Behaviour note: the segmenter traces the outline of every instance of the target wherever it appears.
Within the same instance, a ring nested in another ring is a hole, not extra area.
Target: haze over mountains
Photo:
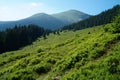
[[[55,14],[50,15],[45,13],[39,13],[31,16],[27,18],[15,21],[1,21],[0,24],[0,30],[5,30],[5,29],[14,27],[16,25],[26,25],[33,24],[43,27],[47,29],[51,29],[54,30],[64,26],[70,24],[77,22],[81,20],[83,20],[91,16],[87,14],[76,10],[69,10],[67,11]]]
[[[76,10],[70,10],[68,11],[62,12],[57,14],[53,14],[52,16],[62,21],[66,24],[69,24],[74,23],[87,18],[91,16],[87,14]]]

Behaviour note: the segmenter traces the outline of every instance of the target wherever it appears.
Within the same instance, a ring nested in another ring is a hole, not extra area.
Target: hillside
[[[45,13],[39,13],[31,16],[27,18],[15,21],[1,21],[0,24],[0,30],[4,30],[8,28],[12,28],[16,25],[25,25],[34,24],[42,27],[46,29],[50,29],[52,30],[59,29],[59,28],[64,26],[67,25],[71,24],[75,22],[77,22],[84,19],[88,18],[90,15],[86,14],[76,10],[68,10],[70,11],[66,11],[64,12],[51,15],[49,15]]]
[[[30,44],[34,41],[39,37],[42,37],[42,35],[45,39],[46,35],[48,35],[53,31],[46,29],[45,29],[39,26],[35,25],[29,25],[25,26],[26,25],[22,26],[15,26],[14,28],[5,30],[6,31],[1,31],[0,34],[0,54],[8,51],[18,50],[20,48]]]
[[[120,56],[120,42],[119,44],[120,39],[120,35],[117,31],[117,33],[110,33],[109,28],[115,23],[110,23],[112,24],[107,24],[103,26],[97,26],[92,28],[88,28],[83,30],[75,31],[63,31],[58,34],[53,34],[51,33],[46,39],[42,38],[37,39],[36,41],[32,43],[32,44],[20,49],[20,50],[4,53],[0,55],[0,80],[51,80],[92,80],[90,79],[99,80],[99,79],[106,80],[119,80],[120,78],[119,74],[120,70],[120,60],[119,62]]]
[[[90,27],[97,26],[105,24],[111,23],[112,21],[115,17],[116,15],[117,17],[118,12],[120,9],[120,5],[117,5],[112,8],[104,11],[97,15],[89,17],[89,18],[83,20],[76,23],[70,24],[72,25],[67,25],[62,28],[64,30],[79,30],[84,29]]]
[[[107,11],[102,13],[102,16],[100,19],[103,18],[105,19],[102,21],[100,20],[101,25],[99,26],[92,26],[96,17],[94,16],[93,15],[93,19],[90,19],[91,23],[91,26],[86,24],[86,25],[90,27],[86,27],[80,31],[78,27],[72,30],[70,29],[57,31],[49,34],[49,30],[44,30],[41,26],[41,28],[35,25],[31,25],[24,27],[25,26],[20,27],[16,27],[13,29],[9,29],[2,35],[0,39],[2,43],[7,43],[10,48],[11,45],[12,47],[15,40],[21,45],[20,41],[24,42],[24,41],[32,43],[32,44],[25,47],[20,48],[19,50],[13,51],[8,52],[0,54],[0,80],[120,80],[120,13],[119,11],[120,9],[118,4],[116,7]],[[77,25],[80,27],[79,23],[75,23],[75,25],[70,26],[70,28],[75,27]],[[105,20],[106,21],[107,16],[102,17],[104,15],[108,15],[108,22],[102,23]],[[49,15],[43,13],[41,15],[44,17]],[[32,42],[33,40],[31,39],[35,39],[37,41]],[[96,16],[98,17],[97,18],[101,16],[101,14]],[[40,17],[36,13],[36,17]],[[1,49],[5,46],[0,46]],[[112,15],[111,19],[110,20],[110,15]],[[39,31],[43,33],[39,34]],[[36,38],[39,36],[41,36],[42,37]],[[16,37],[11,37],[14,35]],[[5,40],[7,41],[9,42],[5,42]],[[3,34],[3,32],[0,33]],[[46,32],[47,35],[45,35]],[[88,21],[89,23],[89,18]],[[10,38],[10,43],[9,41]]]

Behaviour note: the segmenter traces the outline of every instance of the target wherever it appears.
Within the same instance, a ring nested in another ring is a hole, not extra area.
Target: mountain
[[[23,25],[34,24],[45,28],[54,30],[69,24],[71,24],[78,21],[85,19],[89,17],[90,16],[86,14],[76,10],[68,10],[70,11],[66,11],[61,13],[50,15],[49,15],[45,13],[39,13],[31,16],[27,18],[16,21],[1,21],[0,24],[0,30],[5,30],[7,28],[11,28],[15,26],[16,25]]]
[[[61,29],[66,30],[64,29],[71,30],[79,30],[84,29],[90,27],[101,25],[105,24],[110,23],[114,20],[115,16],[117,16],[118,13],[120,9],[120,5],[117,5],[112,8],[102,12],[100,14],[93,16],[92,16],[88,18],[83,20],[76,23],[74,23],[70,25],[65,26]]]
[[[9,21],[11,22],[7,21],[9,22],[4,22],[0,24],[2,28],[14,27],[16,25],[26,25],[33,24],[46,28],[53,29],[57,29],[57,28],[62,26],[65,24],[63,22],[58,19],[57,19],[50,15],[43,13],[38,13],[40,14],[36,14],[27,18],[21,20],[15,21]]]
[[[63,12],[56,14],[51,15],[58,19],[66,23],[67,24],[69,24],[77,22],[85,19],[91,16],[87,14],[76,10],[71,10]]]
[[[102,25],[100,26],[89,27],[85,29],[81,30],[74,31],[66,30],[60,31],[59,34],[54,33],[50,33],[52,34],[46,36],[46,38],[42,37],[39,38],[34,42],[32,44],[15,51],[5,52],[7,53],[0,54],[0,80],[120,80],[120,12],[119,12],[116,17],[111,23]],[[13,34],[14,30],[13,32],[12,30],[12,36]],[[3,38],[4,40],[4,36],[2,36]],[[9,46],[13,46],[12,44]],[[0,40],[1,42],[1,37]]]

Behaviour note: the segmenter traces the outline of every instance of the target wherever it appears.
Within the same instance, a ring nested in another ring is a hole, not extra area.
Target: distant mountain
[[[61,29],[65,30],[67,29],[68,30],[79,30],[84,29],[90,27],[97,26],[105,24],[111,23],[114,19],[119,13],[120,7],[120,5],[117,5],[112,8],[102,12],[100,14],[93,16],[92,16],[88,18],[83,20],[76,23],[74,23],[70,25],[65,26]]]
[[[40,14],[36,14],[27,18],[20,20],[16,21],[12,21],[8,22],[10,21],[6,22],[1,22],[0,24],[3,30],[4,29],[11,27],[14,27],[16,25],[22,25],[35,24],[45,28],[53,29],[57,29],[60,25],[60,27],[64,25],[64,23],[58,19],[57,19],[50,15],[43,13],[38,13]]]
[[[1,21],[0,24],[0,30],[5,30],[7,28],[11,28],[15,26],[16,25],[26,25],[33,24],[43,27],[47,29],[53,29],[51,30],[57,29],[66,25],[71,24],[75,22],[77,22],[84,19],[88,18],[90,15],[84,13],[76,10],[68,10],[70,11],[66,11],[61,13],[49,15],[45,13],[39,13],[31,16],[27,18],[15,21]]]
[[[66,24],[70,24],[76,22],[83,20],[91,16],[87,14],[76,10],[71,10],[63,12],[56,14],[51,15],[58,19],[66,23]]]

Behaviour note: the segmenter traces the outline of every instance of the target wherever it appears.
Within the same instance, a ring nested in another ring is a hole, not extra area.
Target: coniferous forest
[[[10,29],[10,28],[4,31],[1,31],[0,34],[0,46],[1,44],[0,49],[0,53],[6,52],[7,51],[16,50],[26,45],[30,44],[39,37],[46,37],[46,35],[50,35],[48,34],[52,32],[53,31],[46,29],[45,29],[36,25],[31,25],[33,24],[26,26],[15,26],[14,28]]]

